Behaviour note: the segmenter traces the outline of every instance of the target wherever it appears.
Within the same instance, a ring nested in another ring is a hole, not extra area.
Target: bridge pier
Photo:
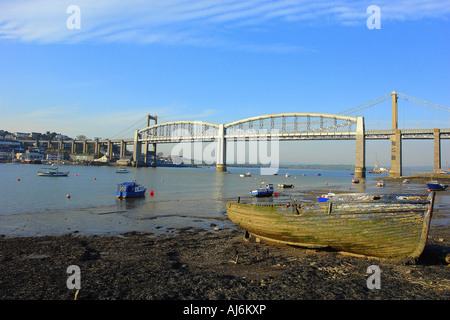
[[[440,129],[435,128],[433,131],[434,149],[434,171],[439,171],[441,168],[441,150],[440,133]]]
[[[397,178],[402,176],[402,147],[401,132],[398,128],[398,123],[397,92],[393,91],[391,94],[392,98],[392,128],[395,133],[390,137],[391,143],[391,169],[389,172],[389,177],[397,177]]]
[[[365,178],[366,174],[365,161],[365,132],[364,119],[361,115],[357,117],[356,134],[356,148],[355,169],[354,176],[357,178]]]
[[[135,133],[134,144],[133,163],[132,163],[134,167],[140,166],[142,165],[141,156],[142,143],[139,140],[140,135],[139,134],[138,130],[136,130]]]
[[[218,130],[218,136],[216,153],[216,171],[219,172],[225,172],[227,171],[226,162],[226,147],[225,130],[226,130],[223,124],[220,124]]]
[[[396,128],[395,133],[395,134],[391,136],[391,169],[389,172],[389,177],[396,177],[398,178],[402,176],[402,147],[401,130],[397,129]]]

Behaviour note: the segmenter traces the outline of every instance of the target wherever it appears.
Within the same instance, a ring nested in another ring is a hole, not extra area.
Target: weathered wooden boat
[[[416,258],[420,256],[426,243],[432,214],[434,198],[434,192],[427,194],[340,194],[334,196],[326,202],[320,202],[284,205],[269,205],[233,202],[227,202],[227,213],[230,220],[245,230],[248,236],[258,238],[263,241],[316,248],[321,247],[330,247],[336,250],[357,254],[391,259],[404,258]]]

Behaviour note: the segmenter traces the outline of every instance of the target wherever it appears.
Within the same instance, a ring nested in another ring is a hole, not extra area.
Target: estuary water
[[[259,168],[239,168],[229,167],[227,173],[217,173],[215,167],[185,168],[166,167],[150,168],[130,168],[131,173],[116,173],[116,168],[103,166],[62,166],[59,170],[70,171],[69,177],[40,177],[36,174],[43,166],[39,165],[11,164],[0,164],[0,234],[6,237],[52,235],[59,235],[71,233],[86,235],[119,235],[129,231],[152,232],[158,235],[165,233],[174,233],[179,228],[199,227],[206,228],[234,228],[233,223],[226,219],[226,201],[235,201],[239,196],[243,201],[284,203],[296,201],[316,201],[315,196],[330,192],[375,192],[398,193],[427,193],[426,185],[411,183],[407,185],[386,181],[386,187],[376,188],[376,179],[384,176],[370,174],[358,184],[352,184],[351,171],[280,169],[277,175],[261,175]],[[136,177],[138,182],[147,185],[146,197],[122,200],[116,199],[115,194],[118,182],[133,181]],[[441,219],[433,219],[433,223],[448,224],[450,220],[450,191],[437,192],[435,211],[439,213]],[[273,183],[278,196],[270,198],[251,198],[248,191],[258,188],[263,181],[267,183]],[[293,184],[293,189],[278,189],[280,183]],[[243,178],[239,175],[250,171],[253,177]]]

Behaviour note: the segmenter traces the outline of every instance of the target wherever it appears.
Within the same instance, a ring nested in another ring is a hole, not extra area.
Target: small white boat
[[[283,188],[292,188],[295,186],[292,184],[278,184],[278,187]]]
[[[405,184],[409,184],[410,182],[408,179],[404,179],[402,183],[405,185]]]
[[[58,167],[54,168],[46,168],[43,172],[42,170],[38,171],[38,176],[44,176],[57,177],[68,176],[69,172],[70,171],[60,171],[59,172]]]
[[[384,184],[384,180],[381,180],[377,182],[377,187],[382,187],[386,184]]]
[[[117,172],[115,173],[129,173],[130,171],[125,168],[121,167],[115,171]]]
[[[56,162],[56,168],[45,168],[43,172],[43,170],[38,171],[38,176],[57,177],[67,177],[69,173],[69,171],[59,171],[59,162],[60,164],[59,156],[59,152],[58,154],[58,158]],[[54,165],[53,163],[52,166]]]
[[[288,177],[290,177],[290,175],[291,174],[287,173],[283,176]]]
[[[249,172],[248,172],[244,174],[240,174],[240,177],[252,177],[251,173]]]

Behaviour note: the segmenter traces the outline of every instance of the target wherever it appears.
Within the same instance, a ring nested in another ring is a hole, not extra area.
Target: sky
[[[237,1],[233,0],[98,0],[94,1],[70,0],[1,0],[0,5],[0,129],[16,132],[57,132],[73,137],[84,135],[90,138],[130,138],[135,128],[144,128],[144,119],[147,114],[157,115],[161,121],[189,120],[225,123],[260,115],[282,112],[304,112],[339,113],[394,91],[450,108],[450,1],[432,0],[399,1],[377,0],[366,1],[332,0],[307,1],[297,0],[268,1],[264,0]],[[283,144],[280,148],[282,161],[298,163],[354,163],[354,142],[309,141]],[[399,125],[406,128],[427,127],[450,127],[449,113],[402,101],[399,105]],[[432,141],[404,142],[404,165],[432,165]],[[390,101],[357,114],[365,117],[367,128],[390,128]],[[390,166],[390,141],[367,142],[366,166],[371,166],[377,158],[382,166]],[[445,167],[450,160],[450,143],[442,141],[442,163]],[[380,11],[367,10],[374,4]]]

